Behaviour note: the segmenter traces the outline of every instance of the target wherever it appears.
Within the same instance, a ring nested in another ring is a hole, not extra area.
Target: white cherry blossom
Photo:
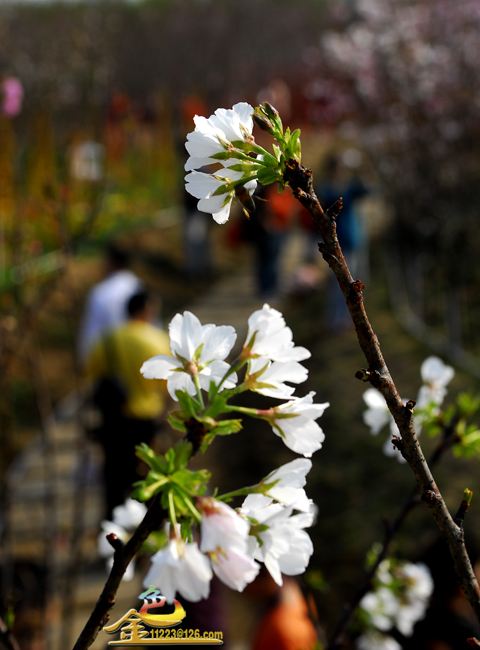
[[[242,552],[236,548],[230,547],[229,549],[216,551],[209,553],[213,570],[220,580],[232,589],[240,592],[244,590],[245,586],[255,579],[260,569],[260,565],[251,558],[246,552]]]
[[[242,102],[234,105],[232,109],[217,109],[214,114],[207,118],[200,116],[194,116],[195,130],[187,135],[186,148],[190,156],[185,166],[186,171],[193,170],[219,161],[210,157],[226,150],[231,146],[231,142],[238,140],[245,141],[251,137],[253,126],[252,116],[254,109],[248,103]]]
[[[252,518],[262,525],[262,530],[258,530],[256,534],[263,544],[260,544],[256,536],[250,535],[250,551],[254,559],[264,562],[267,569],[276,583],[281,586],[283,584],[282,573],[286,575],[298,575],[304,572],[308,564],[313,551],[313,545],[310,538],[303,529],[313,524],[313,509],[307,513],[302,513],[292,516],[293,507],[273,503],[271,499],[262,495],[256,494],[247,496],[242,506],[241,511],[244,516]]]
[[[306,512],[311,512],[312,504],[303,488],[306,482],[306,477],[312,466],[312,462],[307,459],[303,458],[301,459],[296,459],[280,467],[267,476],[264,482],[268,484],[274,481],[278,481],[273,487],[268,490],[268,495],[285,506],[292,506],[294,509]]]
[[[363,393],[363,399],[369,409],[363,412],[363,421],[370,429],[372,435],[377,435],[383,427],[393,421],[393,418],[389,410],[384,397],[376,388],[371,387]]]
[[[386,559],[381,564],[374,578],[375,589],[364,596],[360,603],[360,608],[367,613],[372,626],[381,631],[387,631],[395,627],[405,636],[411,636],[416,622],[424,617],[434,585],[429,569],[426,565],[391,559]]]
[[[298,362],[294,361],[281,362],[277,361],[272,362],[268,359],[259,357],[250,360],[248,366],[245,381],[254,380],[255,382],[251,388],[251,390],[266,396],[281,399],[290,398],[294,392],[295,388],[286,384],[287,381],[292,383],[299,384],[307,380],[308,374],[308,370]],[[255,380],[253,375],[258,375]]]
[[[236,104],[230,109],[225,109],[221,108],[217,109],[211,119],[214,125],[221,129],[230,142],[237,140],[248,140],[252,133],[253,129],[253,114],[254,110],[252,106],[244,101]]]
[[[360,650],[402,650],[402,647],[393,637],[371,630],[358,637],[356,641],[356,647]]]
[[[167,545],[156,553],[151,559],[152,563],[143,583],[145,587],[154,586],[165,596],[168,602],[173,602],[176,593],[193,602],[207,598],[210,588],[210,582],[213,575],[209,560],[199,549],[196,542],[187,543],[179,539],[171,539]]]
[[[262,357],[276,361],[303,361],[312,355],[306,348],[294,345],[292,331],[286,324],[282,314],[265,303],[262,309],[254,312],[248,319],[248,328],[246,341],[244,345],[244,354],[249,358]]]
[[[99,555],[105,559],[108,572],[113,564],[114,549],[108,541],[106,536],[111,533],[115,534],[121,541],[127,542],[134,531],[143,519],[147,511],[146,505],[129,498],[125,503],[114,508],[112,512],[113,517],[113,521],[109,521],[105,520],[101,522],[102,531],[98,537],[97,546]],[[122,580],[128,581],[134,578],[135,558],[127,567]]]
[[[229,365],[224,361],[230,352],[235,342],[236,336],[234,328],[229,326],[216,326],[212,324],[202,325],[196,316],[186,310],[183,315],[177,314],[172,320],[169,326],[171,356],[161,354],[153,357],[143,364],[140,371],[146,378],[167,380],[167,388],[172,398],[176,400],[176,391],[182,390],[187,392],[191,395],[195,395],[196,389],[193,377],[197,374],[200,387],[208,392],[211,380],[218,385],[229,369]],[[234,388],[238,376],[233,373],[223,384],[221,388]]]
[[[281,437],[284,443],[289,449],[306,457],[311,457],[314,452],[321,448],[325,437],[323,431],[315,420],[321,416],[330,403],[314,404],[313,399],[315,392],[311,391],[307,396],[294,399],[273,409],[274,415],[268,418],[275,433]]]
[[[391,457],[395,457],[401,463],[405,463],[405,460],[397,447],[393,445],[392,440],[394,436],[401,437],[398,428],[389,410],[383,395],[375,388],[371,387],[364,392],[363,398],[368,408],[362,415],[364,423],[369,427],[372,435],[377,435],[388,423],[390,434],[383,446],[383,451],[386,456]],[[420,427],[416,427],[418,433],[420,433]],[[403,399],[403,403],[406,404],[407,400]]]
[[[455,373],[453,368],[447,365],[439,358],[434,356],[430,356],[422,362],[421,371],[421,375],[424,385],[420,388],[417,399],[417,408],[426,408],[432,403],[439,407],[442,404],[447,392],[446,387],[453,377]]]
[[[235,195],[234,189],[230,185],[230,181],[240,180],[244,174],[240,172],[229,169],[223,169],[213,175],[202,172],[194,171],[190,173],[185,177],[186,183],[186,190],[194,197],[200,199],[197,205],[198,211],[210,213],[215,221],[220,224],[226,223],[230,215],[231,206]],[[248,180],[248,176],[243,184],[250,195],[253,195],[257,184],[256,180]],[[223,186],[226,186],[220,195],[215,193]]]
[[[146,505],[128,497],[124,504],[115,507],[112,512],[113,516],[113,522],[118,525],[128,530],[132,530],[136,529],[143,519],[147,511]]]
[[[407,585],[409,598],[418,598],[428,600],[433,592],[434,584],[429,568],[423,563],[417,563],[405,562],[402,566],[402,573]]]
[[[246,552],[248,535],[250,526],[247,521],[228,505],[213,498],[212,497],[198,499],[198,507],[202,514],[201,525],[201,539],[200,548],[202,552],[216,551],[219,548],[227,551],[234,548],[242,552]]]
[[[400,607],[400,601],[389,588],[382,586],[374,591],[369,592],[361,599],[359,607],[369,614],[372,623],[378,630],[387,631],[393,627],[395,619]]]

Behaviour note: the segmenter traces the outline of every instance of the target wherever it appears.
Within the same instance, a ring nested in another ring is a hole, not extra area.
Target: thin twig
[[[102,627],[107,623],[110,611],[115,603],[116,593],[126,569],[133,558],[138,552],[150,533],[160,527],[164,519],[168,516],[168,512],[161,508],[159,495],[156,495],[144,518],[128,542],[115,550],[113,565],[103,590],[97,601],[96,605],[76,643],[73,650],[86,650],[94,641]]]

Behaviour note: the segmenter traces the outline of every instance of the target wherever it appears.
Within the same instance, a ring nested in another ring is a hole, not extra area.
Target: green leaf
[[[242,419],[232,419],[230,420],[223,420],[218,423],[218,427],[214,430],[214,434],[222,436],[226,435],[230,435],[230,434],[239,432],[242,428]]]
[[[327,593],[330,589],[330,585],[326,581],[323,574],[320,570],[309,570],[304,574],[303,578],[308,586],[312,589],[317,591],[321,593]]]
[[[173,428],[181,432],[185,433],[186,431],[185,421],[185,417],[182,411],[175,411],[169,415],[166,419]]]
[[[201,443],[200,449],[202,453],[203,454],[204,454],[209,445],[212,443],[215,438],[215,434],[213,433],[209,433],[204,436]]]
[[[153,531],[148,537],[143,544],[141,548],[142,552],[148,555],[152,555],[165,546],[168,538],[164,530],[160,530],[158,531]]]
[[[168,474],[168,467],[163,458],[155,453],[146,443],[142,443],[136,447],[136,456],[145,462],[149,466],[161,474]]]
[[[170,475],[175,471],[175,453],[174,448],[169,448],[165,455],[165,460],[167,461],[168,467],[167,474]]]
[[[145,482],[139,482],[141,483],[132,493],[132,498],[142,502],[146,501],[153,497],[157,493],[161,491],[164,486],[170,482],[168,477],[164,477],[163,479],[160,479],[150,484],[146,484]],[[138,483],[134,484],[138,486]]]
[[[231,396],[234,391],[229,389],[230,390],[224,390],[217,394],[214,400],[210,405],[207,412],[210,417],[215,418],[219,414],[224,411],[227,401]]]
[[[221,184],[212,194],[212,196],[216,196],[226,194],[230,194],[231,190],[231,186],[227,187],[227,185],[225,184]]]
[[[231,159],[232,157],[229,151],[222,151],[211,155],[208,157],[217,160],[224,160]]]
[[[257,163],[253,160],[249,163],[246,162],[242,163],[237,163],[233,165],[229,165],[229,169],[239,172],[246,173],[252,175],[257,169],[261,169],[263,167],[261,164]],[[246,182],[250,179],[247,175],[243,180]]]
[[[470,418],[478,412],[480,408],[480,396],[467,393],[462,393],[457,396],[456,403],[461,417]]]
[[[174,448],[175,454],[175,469],[180,469],[185,468],[192,454],[193,448],[191,443],[183,440],[177,443]]]
[[[261,169],[257,172],[257,177],[260,183],[264,185],[268,185],[280,180],[282,178],[282,174],[280,170],[279,171],[278,166],[274,168],[270,167],[266,167]]]
[[[190,543],[193,541],[193,536],[190,522],[186,521],[187,520],[182,520],[180,528],[182,539]]]
[[[216,389],[216,385],[214,381],[211,381],[209,387],[208,396],[209,402],[212,402],[212,400],[215,394]]]
[[[183,411],[188,414],[188,417],[184,419],[189,419],[189,417],[193,417],[196,413],[199,406],[193,399],[191,395],[186,391],[177,390],[175,394],[182,410]]]

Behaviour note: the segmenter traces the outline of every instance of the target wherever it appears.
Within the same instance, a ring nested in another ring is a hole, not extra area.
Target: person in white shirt
[[[128,269],[128,257],[126,253],[112,244],[108,248],[106,252],[106,264],[107,274],[104,280],[95,285],[88,293],[78,336],[78,355],[80,363],[84,365],[94,345],[100,338],[113,329],[126,321],[127,317],[126,305],[131,297],[143,288],[143,283],[133,272]]]

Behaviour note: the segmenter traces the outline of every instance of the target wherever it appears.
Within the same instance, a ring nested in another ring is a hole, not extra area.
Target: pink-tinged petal
[[[234,548],[243,553],[246,553],[246,542],[250,527],[249,523],[234,510],[227,505],[212,498],[199,499],[198,507],[202,513],[201,526],[201,543],[200,548],[202,552],[214,551],[218,548],[226,550]]]
[[[216,554],[212,559],[212,566],[214,572],[224,584],[237,591],[242,592],[247,584],[251,583],[256,577],[260,569],[260,565],[247,555],[235,549],[231,548],[224,554],[220,552]]]

